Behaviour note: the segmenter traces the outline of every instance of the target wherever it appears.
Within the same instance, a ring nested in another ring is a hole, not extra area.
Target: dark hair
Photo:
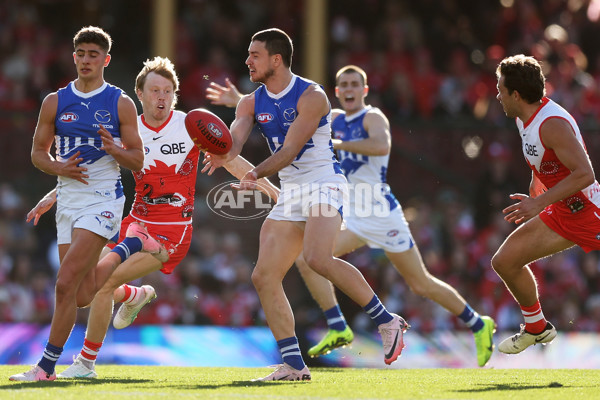
[[[504,84],[507,89],[510,95],[516,90],[524,100],[530,104],[540,101],[545,95],[545,78],[540,64],[535,58],[521,54],[505,58],[501,61],[496,70],[496,75],[498,79],[504,75]]]
[[[77,46],[83,43],[91,43],[96,44],[102,48],[106,53],[109,53],[112,45],[112,40],[109,34],[102,29],[98,27],[91,26],[87,26],[79,30],[76,34],[73,39],[73,43],[75,50]]]
[[[367,84],[367,75],[365,71],[361,68],[355,65],[347,65],[343,67],[336,73],[336,86],[338,83],[339,78],[342,74],[347,73],[357,73],[361,76],[363,85],[366,86]]]
[[[257,41],[264,42],[269,55],[281,54],[283,62],[286,67],[291,67],[293,51],[293,46],[291,38],[282,30],[275,28],[264,30],[254,34],[251,41]]]

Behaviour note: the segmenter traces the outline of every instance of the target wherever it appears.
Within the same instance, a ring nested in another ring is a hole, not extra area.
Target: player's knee
[[[256,290],[259,290],[264,287],[268,278],[268,276],[261,271],[263,270],[257,267],[253,271],[251,276],[251,280]]]
[[[308,267],[321,275],[326,276],[327,272],[327,257],[326,257],[319,253],[314,251],[310,251],[304,250],[303,257]],[[328,258],[332,258],[331,256]]]
[[[419,296],[427,298],[429,297],[429,291],[427,286],[420,283],[414,283],[409,285],[410,288],[413,293]]]
[[[74,299],[76,294],[75,289],[76,291],[74,284],[70,281],[66,279],[59,279],[56,281],[55,290],[56,300],[59,302],[70,298]]]
[[[496,252],[492,258],[491,261],[491,265],[494,270],[497,274],[501,276],[506,273],[508,272],[508,265],[509,265],[506,261],[506,259],[501,252]]]
[[[78,296],[76,302],[77,300],[77,307],[80,308],[86,308],[90,306],[93,299],[93,296]]]
[[[433,294],[435,293],[439,286],[438,281],[428,274],[426,274],[423,278],[415,279],[407,279],[406,281],[411,291],[417,295],[422,297],[431,299]]]

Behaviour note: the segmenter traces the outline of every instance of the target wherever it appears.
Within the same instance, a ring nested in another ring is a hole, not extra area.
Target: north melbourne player
[[[253,35],[246,60],[251,81],[263,83],[260,88],[242,98],[237,107],[236,116],[231,128],[234,141],[232,151],[226,156],[206,155],[204,171],[212,172],[239,153],[256,123],[266,139],[272,154],[243,177],[238,186],[242,190],[255,188],[257,179],[278,173],[282,189],[277,203],[271,211],[261,229],[258,259],[252,277],[270,328],[277,342],[283,361],[274,372],[258,380],[311,380],[311,375],[302,358],[295,332],[293,314],[282,286],[282,279],[301,252],[310,267],[327,278],[363,308],[378,327],[382,337],[385,363],[390,364],[398,358],[404,346],[403,335],[408,326],[402,317],[388,312],[359,271],[353,265],[333,256],[334,244],[342,223],[343,199],[347,189],[347,183],[340,166],[333,153],[330,135],[331,107],[323,89],[315,83],[292,73],[291,68],[293,48],[291,40],[286,33],[278,29],[268,29]]]
[[[41,359],[30,371],[10,376],[9,380],[28,381],[52,380],[56,378],[55,367],[76,320],[77,306],[89,301],[103,284],[102,278],[96,276],[95,266],[106,243],[118,234],[125,200],[122,188],[119,165],[137,172],[143,167],[144,153],[136,119],[137,115],[134,103],[122,90],[105,82],[103,74],[110,61],[111,37],[99,27],[84,27],[73,38],[74,51],[73,57],[78,77],[65,87],[47,96],[42,104],[33,140],[32,161],[37,168],[48,174],[58,176],[57,190],[58,204],[56,216],[60,268],[57,274],[55,307],[48,340]],[[132,238],[131,243],[141,249],[140,238]],[[56,146],[56,158],[49,153],[54,142]]]

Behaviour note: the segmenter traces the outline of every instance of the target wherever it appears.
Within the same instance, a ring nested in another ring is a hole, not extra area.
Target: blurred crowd
[[[548,96],[562,104],[579,122],[593,163],[600,159],[600,48],[594,43],[600,32],[600,2],[596,0],[442,0],[350,0],[343,2],[330,1],[328,7],[328,79],[323,84],[335,107],[334,75],[338,68],[352,62],[368,71],[370,93],[366,101],[382,109],[392,122],[393,145],[388,178],[392,190],[402,203],[416,241],[431,272],[457,288],[480,313],[494,316],[501,329],[515,329],[522,321],[519,308],[490,266],[491,256],[514,227],[503,221],[501,210],[510,203],[509,193],[527,192],[530,172],[522,157],[514,123],[505,116],[496,98],[495,66],[504,56],[520,53],[533,55],[544,64]],[[49,323],[53,305],[54,280],[58,266],[53,211],[44,216],[36,227],[25,223],[25,215],[56,182],[32,166],[28,155],[41,99],[74,78],[71,37],[83,24],[100,25],[114,36],[113,58],[105,78],[133,95],[133,81],[144,60],[150,57],[151,1],[90,0],[76,5],[70,1],[3,1],[0,5],[0,315],[0,321]],[[210,212],[203,197],[212,187],[232,177],[221,171],[213,176],[198,176],[193,244],[189,254],[172,275],[154,274],[137,283],[154,285],[159,297],[141,312],[136,323],[171,324],[264,325],[259,300],[249,279],[257,253],[260,220],[228,221]],[[211,80],[222,84],[227,76],[244,92],[253,91],[244,62],[250,37],[255,31],[275,25],[291,35],[296,45],[293,70],[302,75],[303,43],[310,35],[303,32],[304,1],[181,0],[177,7],[175,64],[181,80],[179,110],[208,107],[230,123],[233,110],[209,105],[203,92]],[[600,261],[598,252],[585,253],[578,247],[532,264],[538,280],[545,315],[561,330],[600,331]],[[406,317],[413,327],[423,332],[460,327],[455,318],[433,303],[414,296],[380,251],[363,248],[347,256],[363,273],[388,308]],[[284,281],[299,327],[324,326],[324,321],[294,268]],[[339,301],[354,329],[371,329],[358,307],[339,292]],[[266,151],[261,138],[254,134],[242,153],[252,161],[261,161]],[[130,189],[133,181],[128,171],[123,171],[124,185]],[[82,309],[79,322],[86,322],[86,312]]]

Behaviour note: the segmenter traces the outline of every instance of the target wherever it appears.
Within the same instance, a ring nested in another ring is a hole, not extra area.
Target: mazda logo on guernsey
[[[273,201],[259,190],[261,184],[257,183],[256,189],[244,191],[235,189],[231,187],[231,183],[239,183],[239,181],[229,181],[220,184],[212,188],[207,194],[206,199],[209,209],[219,216],[229,219],[238,220],[250,220],[265,217],[270,211],[274,205]]]
[[[284,110],[283,115],[286,121],[291,122],[292,122],[295,120],[296,116],[296,110],[292,108],[287,108],[289,109]]]
[[[96,121],[102,124],[105,124],[111,121],[111,115],[109,111],[105,110],[99,110],[95,112],[94,117]]]

